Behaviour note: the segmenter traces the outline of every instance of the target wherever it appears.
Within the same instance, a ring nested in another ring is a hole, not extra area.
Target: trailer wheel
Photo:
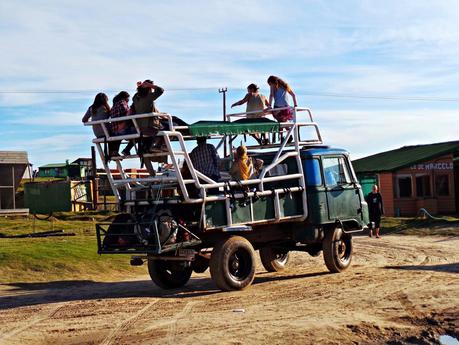
[[[158,286],[164,289],[170,289],[179,288],[185,285],[189,280],[192,274],[192,270],[190,266],[184,267],[183,263],[176,261],[158,260],[148,259],[148,268],[149,274],[153,282]]]
[[[254,250],[249,241],[242,237],[238,236],[234,236],[216,244],[212,252],[210,262],[210,270],[211,276],[218,288],[225,291],[240,290],[250,285],[253,281],[255,273],[255,261]]]
[[[195,273],[204,273],[209,267],[209,259],[200,255],[196,255],[194,260],[191,265],[192,269]]]
[[[333,228],[335,229],[330,229],[325,233],[325,237],[323,241],[323,254],[325,263],[330,272],[335,273],[341,272],[349,267],[351,262],[353,250],[352,241],[352,236],[343,232],[341,228]]]
[[[269,272],[278,272],[284,270],[286,265],[289,260],[289,252],[287,251],[274,248],[270,247],[262,247],[259,251],[261,261],[264,268]]]

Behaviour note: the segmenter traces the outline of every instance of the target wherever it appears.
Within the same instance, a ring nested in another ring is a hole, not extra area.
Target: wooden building
[[[0,214],[7,214],[12,212],[12,210],[17,210],[16,199],[16,192],[26,169],[28,169],[30,165],[29,165],[27,152],[21,151],[0,151]]]
[[[76,163],[70,163],[67,161],[66,163],[50,164],[39,167],[38,176],[39,177],[64,178],[78,179],[84,177],[85,177],[85,168]]]
[[[363,186],[366,193],[370,190],[372,184],[378,184],[384,202],[385,214],[389,216],[415,216],[420,208],[424,208],[433,214],[450,214],[459,212],[459,141],[452,141],[425,145],[406,146],[401,148],[373,155],[353,161],[354,168]]]

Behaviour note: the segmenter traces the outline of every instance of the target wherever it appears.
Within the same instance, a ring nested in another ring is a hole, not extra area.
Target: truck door
[[[352,176],[345,156],[326,156],[322,158],[322,162],[327,198],[329,216],[329,220],[334,220],[338,219],[342,220],[351,219],[359,219],[360,217],[359,211],[361,207],[360,197],[352,180]]]

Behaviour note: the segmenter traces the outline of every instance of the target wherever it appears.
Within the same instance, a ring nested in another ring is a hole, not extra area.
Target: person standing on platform
[[[379,194],[379,189],[377,185],[374,185],[371,192],[367,195],[366,199],[369,209],[369,213],[370,223],[374,223],[374,227],[375,233],[376,238],[380,238],[380,227],[381,217],[384,213],[382,197],[380,193]],[[373,226],[370,230],[369,236],[372,237],[373,233]]]

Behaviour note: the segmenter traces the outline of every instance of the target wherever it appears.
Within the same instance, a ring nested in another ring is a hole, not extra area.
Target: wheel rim
[[[288,251],[287,253],[277,252],[276,254],[275,252],[274,259],[280,264],[285,265],[288,260],[289,255]]]
[[[249,275],[251,271],[252,261],[250,254],[246,251],[241,249],[237,249],[229,258],[228,266],[229,272],[233,279],[239,281],[243,281]]]
[[[345,263],[350,260],[351,254],[351,248],[352,248],[351,244],[351,240],[350,238],[346,236],[342,236],[340,239],[335,241],[335,251],[337,259],[343,263]]]
[[[184,268],[178,267],[174,267],[177,265],[174,265],[168,262],[164,262],[164,263],[160,269],[160,270],[165,278],[174,279],[180,278],[186,274],[186,270]]]

